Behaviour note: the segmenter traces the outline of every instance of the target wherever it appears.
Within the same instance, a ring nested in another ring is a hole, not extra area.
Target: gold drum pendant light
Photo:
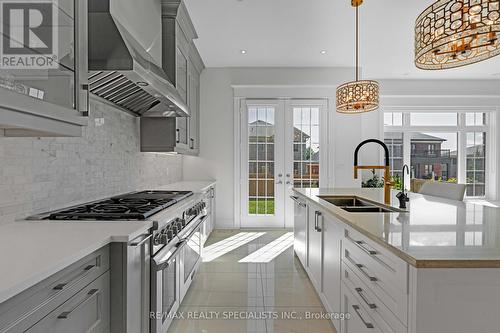
[[[362,4],[363,0],[352,0],[351,3],[356,10],[356,74],[356,80],[343,84],[337,88],[336,95],[337,113],[354,114],[367,112],[377,110],[379,107],[379,85],[377,81],[367,80],[359,80],[359,12],[359,6]]]
[[[415,22],[415,63],[418,68],[428,70],[438,70],[464,66],[490,58],[500,54],[500,0],[438,0],[422,12]]]

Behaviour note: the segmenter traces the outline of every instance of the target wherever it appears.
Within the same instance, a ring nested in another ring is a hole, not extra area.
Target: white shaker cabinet
[[[307,267],[307,246],[308,224],[308,205],[303,201],[297,197],[290,197],[295,201],[294,208],[294,250],[303,267]]]
[[[333,312],[341,312],[341,296],[340,292],[341,280],[341,243],[343,235],[343,231],[342,224],[337,221],[332,217],[328,215],[322,215],[324,222],[322,223],[323,239],[323,280],[324,282],[322,288],[325,305],[328,311]],[[340,321],[334,321],[336,327],[340,328]]]
[[[322,274],[323,262],[322,253],[323,239],[322,226],[323,222],[322,213],[315,207],[311,205],[309,211],[308,241],[308,260],[307,258],[308,265],[307,270],[310,278],[319,295],[322,290]]]

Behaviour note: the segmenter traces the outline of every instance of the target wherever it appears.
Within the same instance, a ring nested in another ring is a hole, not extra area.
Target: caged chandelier
[[[500,0],[438,0],[422,12],[415,22],[415,63],[418,68],[428,70],[438,70],[459,67],[482,61],[500,54]]]
[[[370,80],[359,80],[359,15],[358,10],[363,1],[364,0],[352,0],[351,3],[356,10],[356,74],[356,80],[343,84],[337,88],[336,95],[337,112],[341,113],[350,114],[362,113],[377,110],[379,107],[379,86],[378,82]]]

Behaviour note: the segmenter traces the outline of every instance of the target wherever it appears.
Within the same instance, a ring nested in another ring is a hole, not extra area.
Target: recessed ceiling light
[[[241,50],[240,51],[241,54],[246,54],[247,52],[247,51],[243,49]]]
[[[139,81],[135,83],[138,85],[141,86],[148,86],[148,83],[143,81]]]
[[[324,55],[328,52],[326,50],[322,50],[321,49],[320,54]]]

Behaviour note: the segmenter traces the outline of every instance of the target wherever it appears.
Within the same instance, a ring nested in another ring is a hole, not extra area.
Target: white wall
[[[184,157],[184,179],[203,179],[210,178],[217,179],[217,228],[232,228],[234,224],[234,200],[238,200],[239,194],[234,192],[234,96],[234,88],[242,95],[255,98],[283,97],[298,98],[328,98],[333,102],[336,88],[339,84],[353,79],[353,70],[348,68],[208,68],[201,75],[201,100],[200,157]],[[380,136],[379,117],[378,112],[356,116],[336,114],[333,106],[330,112],[334,126],[328,149],[334,160],[332,176],[329,182],[331,186],[346,187],[359,186],[359,181],[355,181],[352,174],[353,152],[357,144],[364,139]],[[368,149],[362,153],[361,161],[368,163],[378,162],[378,149],[372,152]]]
[[[89,125],[83,129],[83,137],[71,138],[26,138],[0,137],[0,224],[9,222],[37,213],[44,212],[135,190],[162,186],[182,179],[182,156],[139,152],[139,119],[95,100],[91,99]]]

